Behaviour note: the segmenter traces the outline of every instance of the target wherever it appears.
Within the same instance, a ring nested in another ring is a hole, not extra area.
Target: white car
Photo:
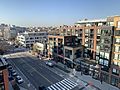
[[[20,76],[16,76],[16,79],[19,80],[22,78]]]
[[[21,78],[17,80],[17,83],[20,84],[24,82],[25,81]]]
[[[17,74],[16,72],[11,74],[14,76],[18,75]]]
[[[47,65],[51,67],[55,66],[54,65],[52,62],[48,61],[47,60],[46,65]]]
[[[15,73],[17,71],[13,70],[12,69],[12,73]]]

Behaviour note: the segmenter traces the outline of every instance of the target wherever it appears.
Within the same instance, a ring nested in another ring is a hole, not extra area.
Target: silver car
[[[50,66],[48,67],[53,67],[54,65],[52,62],[48,61],[47,60],[46,65]]]

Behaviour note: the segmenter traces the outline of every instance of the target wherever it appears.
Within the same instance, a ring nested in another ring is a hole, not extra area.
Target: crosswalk
[[[68,78],[66,79],[65,79],[52,85],[48,87],[48,90],[70,90],[77,86],[78,84]]]

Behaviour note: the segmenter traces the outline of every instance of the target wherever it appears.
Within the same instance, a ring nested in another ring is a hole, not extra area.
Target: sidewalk
[[[102,82],[102,85],[101,82],[98,80],[96,80],[92,78],[92,77],[88,75],[84,75],[84,73],[81,77],[81,72],[77,72],[76,70],[75,78],[76,78],[85,82],[92,84],[93,86],[102,90],[120,90],[120,89],[119,89],[116,87],[109,84],[105,82]],[[65,69],[65,65],[63,64],[61,64],[57,63],[57,67],[58,66]],[[66,67],[66,69],[70,71],[71,72],[72,72],[72,69]],[[69,76],[70,73],[64,72],[67,73]],[[60,69],[60,68],[59,67],[59,69]],[[61,68],[61,70],[62,70],[62,69]],[[63,71],[64,71],[64,70],[63,69]]]
[[[102,85],[101,82],[98,80],[96,80],[92,78],[92,77],[88,75],[84,75],[84,73],[81,77],[81,72],[77,72],[77,70],[75,76],[76,80],[80,80],[91,84],[92,85],[94,85],[92,86],[100,89],[103,90],[120,90],[120,89],[119,89],[116,87],[106,83],[107,82],[102,82]],[[68,75],[67,78],[72,71],[72,69],[66,67],[65,66],[64,64],[60,63],[56,63],[58,69],[60,69],[63,71],[64,71],[64,72],[64,73]],[[66,68],[66,70],[68,70],[70,73],[65,72],[66,71],[64,70],[63,69],[65,69]],[[44,60],[50,60],[48,58],[44,58]],[[90,89],[85,89],[88,90]]]
[[[103,82],[101,85],[101,82],[98,80],[93,79],[91,76],[87,75],[82,75],[82,77],[80,72],[76,72],[76,75],[74,75],[78,77],[77,78],[86,82],[91,83],[93,83],[91,84],[97,87],[102,90],[120,90],[116,87],[111,85],[106,83],[107,82]]]

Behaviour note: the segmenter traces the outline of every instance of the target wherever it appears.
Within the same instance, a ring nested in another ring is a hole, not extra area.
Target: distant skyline
[[[91,19],[106,18],[107,16],[120,15],[120,0],[1,0],[0,3],[0,23],[12,24],[22,26],[59,26],[64,24],[68,25],[72,25],[77,21],[81,19],[85,19],[86,18]]]

